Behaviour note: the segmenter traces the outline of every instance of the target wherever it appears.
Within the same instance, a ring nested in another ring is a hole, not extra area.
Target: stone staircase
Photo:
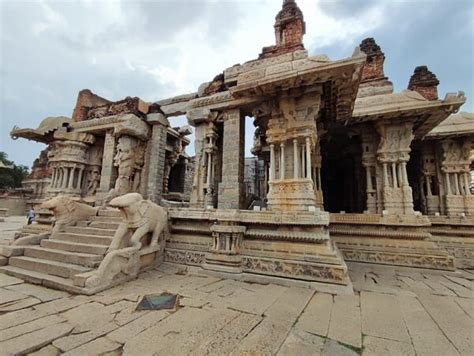
[[[90,294],[80,286],[83,281],[79,275],[97,269],[103,259],[121,220],[120,211],[109,209],[99,210],[98,215],[87,221],[80,221],[75,226],[67,226],[64,232],[58,233],[54,239],[43,239],[39,246],[21,246],[24,255],[10,257],[8,266],[0,267],[0,272],[20,278],[29,282],[67,291],[74,293]]]

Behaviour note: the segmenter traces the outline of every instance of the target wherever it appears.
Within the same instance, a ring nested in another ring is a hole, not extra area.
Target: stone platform
[[[457,217],[435,216],[430,216],[431,225],[429,230],[432,236],[431,240],[439,246],[449,252],[455,258],[455,266],[458,268],[474,268],[474,217]]]
[[[244,281],[302,286],[335,293],[351,293],[352,289],[346,266],[341,254],[329,236],[327,227],[329,223],[329,214],[321,211],[291,212],[235,210],[174,209],[169,209],[170,233],[167,237],[164,260],[168,262],[202,268],[212,275]]]
[[[375,263],[413,267],[430,268],[440,270],[455,270],[453,256],[441,246],[433,241],[430,231],[431,223],[426,216],[389,215],[367,214],[331,214],[330,234],[343,254],[345,261],[349,261]]]
[[[471,355],[474,348],[474,292],[474,274],[468,270],[457,273],[366,264],[348,263],[349,272],[356,291],[354,295],[334,295],[316,292],[312,289],[239,282],[194,273],[168,264],[140,274],[138,279],[91,296],[74,296],[67,293],[29,284],[10,276],[0,274],[0,354],[57,355],[61,353],[68,355],[162,355],[238,355],[251,354],[274,355]],[[143,295],[166,292],[179,294],[179,309],[167,311],[134,311]]]

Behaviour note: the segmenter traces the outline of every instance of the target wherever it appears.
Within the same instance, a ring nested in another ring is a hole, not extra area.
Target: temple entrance
[[[362,160],[361,143],[359,137],[352,137],[342,134],[329,135],[321,140],[322,169],[321,173],[322,187],[324,199],[324,209],[329,212],[336,213],[343,211],[347,213],[362,213],[365,208],[366,192],[364,170],[362,164]]]

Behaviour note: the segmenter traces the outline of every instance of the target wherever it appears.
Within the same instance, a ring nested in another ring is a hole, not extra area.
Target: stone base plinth
[[[437,244],[440,247],[444,249],[455,258],[455,266],[459,268],[474,268],[474,217],[466,217],[430,216],[431,225],[429,229],[431,236],[430,240]]]
[[[258,280],[265,283],[297,282],[311,288],[325,290],[321,285],[337,285],[345,288],[351,285],[346,266],[338,249],[330,240],[327,226],[329,222],[329,214],[321,211],[314,212],[304,211],[297,212],[229,210],[175,209],[170,209],[169,214],[171,221],[171,233],[167,239],[165,253],[165,262],[194,266],[223,275],[233,275],[229,278],[244,280]],[[242,234],[242,240],[237,243],[232,253],[222,253],[222,246],[234,246],[233,243],[223,243],[229,235]]]
[[[242,256],[238,255],[231,255],[215,253],[208,253],[206,256],[205,263],[201,266],[205,269],[228,273],[242,273]]]
[[[442,248],[430,240],[431,236],[429,232],[430,222],[426,216],[414,215],[392,215],[382,216],[375,214],[331,214],[330,233],[344,257],[345,261],[351,261],[436,269],[445,270],[454,270],[454,258]]]
[[[267,205],[269,210],[290,211],[307,211],[311,208],[316,207],[316,200],[312,179],[285,179],[283,180],[278,180],[269,182],[269,192],[267,196]]]
[[[462,195],[446,195],[445,199],[446,209],[446,215],[454,217],[464,215],[466,214],[466,197]]]

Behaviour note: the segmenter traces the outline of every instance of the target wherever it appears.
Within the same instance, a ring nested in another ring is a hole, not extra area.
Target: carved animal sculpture
[[[140,194],[136,193],[131,193],[112,199],[109,204],[110,206],[119,208],[123,216],[124,220],[119,226],[114,236],[108,251],[97,271],[86,280],[85,286],[89,288],[103,288],[111,285],[121,278],[133,278],[138,274],[140,267],[139,251],[142,246],[141,239],[149,233],[152,233],[150,247],[157,246],[160,235],[167,229],[168,219],[166,210],[159,206],[148,200],[144,200]],[[125,240],[131,233],[130,240]]]
[[[152,233],[150,246],[156,246],[162,232],[167,228],[168,220],[167,213],[165,209],[148,200],[144,200],[139,193],[129,193],[111,200],[109,205],[113,207],[119,208],[125,221],[120,224],[109,247],[109,251],[116,250],[120,248],[138,245],[141,249],[141,240],[147,233]],[[129,242],[125,243],[124,239],[130,232],[132,233]]]
[[[66,225],[72,225],[81,220],[87,219],[93,216],[96,216],[99,208],[97,207],[92,207],[86,204],[77,201],[70,197],[62,195],[59,195],[42,203],[40,207],[44,209],[47,209],[52,211],[55,217],[55,224],[52,231],[52,238],[54,234],[63,230]]]

